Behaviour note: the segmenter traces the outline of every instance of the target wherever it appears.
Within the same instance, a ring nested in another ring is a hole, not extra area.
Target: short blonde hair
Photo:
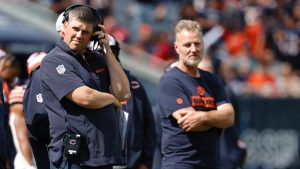
[[[198,21],[188,20],[181,20],[178,22],[177,23],[175,27],[175,35],[176,35],[182,31],[182,30],[193,31],[198,30],[202,36],[202,28],[200,24],[201,23],[196,22]]]

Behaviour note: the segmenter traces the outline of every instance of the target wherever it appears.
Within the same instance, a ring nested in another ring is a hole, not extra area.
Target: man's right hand
[[[179,126],[181,128],[185,131],[187,132],[200,131],[205,131],[211,128],[212,127],[203,122],[203,120],[202,120],[207,112],[195,111],[193,107],[188,107],[186,108],[185,108],[178,110],[171,115],[176,119]]]

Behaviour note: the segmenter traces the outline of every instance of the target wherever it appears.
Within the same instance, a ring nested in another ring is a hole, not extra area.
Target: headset
[[[69,20],[69,15],[70,11],[71,11],[76,8],[79,7],[80,7],[84,6],[90,8],[93,12],[94,17],[95,15],[97,25],[100,23],[102,26],[103,24],[103,20],[101,16],[96,9],[95,9],[88,5],[84,5],[79,4],[75,5],[72,5],[65,9],[65,11],[63,13],[63,18],[62,23],[63,23]],[[96,30],[93,31],[99,31],[97,30],[98,26],[97,26],[96,25]]]
[[[97,22],[96,28],[95,26],[94,32],[99,31],[101,31],[101,28],[98,26],[97,26],[100,22],[101,25],[103,25],[103,20],[101,16],[96,9],[95,9],[88,5],[76,4],[77,5],[72,5],[65,9],[65,11],[63,13],[63,18],[62,23],[63,23],[69,20],[69,15],[70,11],[71,11],[76,8],[84,6],[90,8],[93,12],[93,14],[96,19],[96,24]],[[99,39],[98,36],[93,36],[91,39],[92,42],[93,40],[95,44]]]

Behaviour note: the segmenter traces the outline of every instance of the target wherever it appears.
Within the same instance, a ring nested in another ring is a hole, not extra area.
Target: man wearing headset
[[[63,39],[58,40],[56,45],[43,60],[41,66],[41,85],[44,105],[49,117],[51,142],[48,147],[51,168],[69,168],[73,169],[82,168],[110,168],[114,165],[123,163],[121,144],[121,139],[119,131],[118,116],[117,109],[121,107],[120,101],[125,101],[129,99],[130,95],[130,91],[128,79],[111,51],[103,25],[97,25],[102,22],[96,10],[87,5],[76,5],[66,9],[64,13],[64,25],[62,33]],[[92,37],[98,37],[98,43],[102,45],[103,49],[103,54],[98,54],[86,48]],[[101,27],[102,31],[95,31],[97,26]]]

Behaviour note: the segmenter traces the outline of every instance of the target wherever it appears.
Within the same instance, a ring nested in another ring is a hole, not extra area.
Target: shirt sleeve
[[[230,102],[227,96],[227,94],[225,89],[225,85],[220,76],[216,75],[215,73],[213,77],[214,78],[215,90],[214,90],[215,92],[214,93],[216,101],[216,105],[218,106],[223,104],[226,103]]]
[[[52,92],[58,100],[60,100],[69,93],[79,87],[85,85],[80,77],[77,75],[74,64],[72,61],[65,59],[60,59],[56,57],[54,59],[54,57],[50,59],[44,59],[44,63],[43,61],[41,67],[42,75],[41,73],[42,87],[45,92]],[[48,58],[51,57],[50,55]]]
[[[180,109],[192,106],[188,97],[188,95],[185,90],[183,84],[178,80],[174,78],[164,76],[161,80],[159,85],[158,94],[158,102],[160,107],[165,115],[168,117],[174,112]]]

